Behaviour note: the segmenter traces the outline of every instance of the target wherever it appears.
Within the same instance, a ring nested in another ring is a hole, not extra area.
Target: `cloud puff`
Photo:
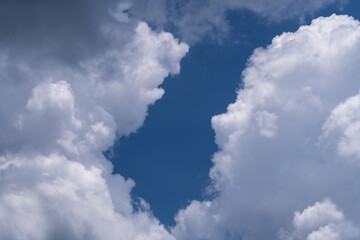
[[[137,204],[132,201],[130,192],[135,182],[118,175],[112,175],[112,165],[101,153],[110,147],[117,138],[134,132],[142,125],[147,113],[147,107],[163,96],[163,90],[158,87],[169,74],[177,74],[180,70],[180,61],[188,50],[188,46],[174,38],[170,33],[154,31],[145,23],[127,16],[125,12],[127,5],[114,5],[119,7],[112,10],[100,8],[96,11],[96,3],[88,2],[84,8],[92,8],[98,15],[93,17],[100,22],[93,24],[79,12],[79,19],[69,13],[70,18],[86,20],[81,26],[90,28],[92,33],[105,44],[96,44],[93,52],[85,53],[80,49],[72,49],[77,57],[67,62],[57,50],[70,47],[52,37],[67,33],[61,28],[55,29],[53,34],[38,36],[33,33],[21,32],[23,39],[27,37],[37,39],[42,37],[46,40],[31,43],[35,49],[40,50],[36,54],[25,46],[23,52],[14,51],[13,46],[19,44],[4,37],[0,45],[0,94],[2,99],[0,106],[0,239],[139,239],[174,239],[152,214],[147,203],[140,199]],[[52,23],[52,17],[43,12],[43,8],[53,10],[52,5],[39,6],[39,16]],[[84,45],[92,46],[93,39],[86,40],[81,32],[72,37],[84,40]],[[38,26],[41,33],[46,32],[48,22],[43,22],[44,26]],[[64,3],[59,11],[65,6],[71,3]],[[19,19],[20,24],[28,24]],[[65,19],[60,18],[61,25]],[[73,30],[81,28],[68,27]]]
[[[248,62],[248,66],[243,73],[243,87],[238,92],[236,101],[228,106],[227,113],[212,117],[212,125],[216,134],[216,140],[219,150],[212,159],[214,165],[209,172],[213,183],[208,188],[210,193],[218,193],[213,199],[201,202],[195,200],[186,208],[179,211],[172,232],[177,239],[278,239],[280,229],[290,229],[294,212],[322,199],[330,198],[341,208],[341,212],[329,201],[318,203],[295,216],[294,224],[297,229],[307,229],[308,239],[320,239],[324,236],[336,238],[342,236],[337,226],[326,222],[342,222],[346,214],[348,220],[358,225],[360,213],[357,209],[359,169],[356,164],[359,157],[357,147],[358,110],[359,72],[358,66],[360,47],[360,23],[351,17],[333,15],[327,18],[321,17],[316,19],[308,26],[301,26],[295,33],[285,33],[274,38],[269,47],[256,49]],[[356,236],[349,235],[348,239],[356,239]],[[207,231],[197,231],[197,229],[207,229]]]
[[[356,239],[360,234],[358,229],[350,222],[346,220],[344,214],[340,211],[337,208],[330,200],[327,199],[321,202],[316,202],[313,206],[309,206],[301,212],[296,212],[293,220],[294,232],[291,233],[281,232],[280,237],[281,239],[292,240],[296,239],[317,240],[325,240]]]
[[[344,220],[344,216],[342,212],[340,212],[332,202],[328,200],[323,201],[325,202],[316,202],[314,205],[307,208],[301,213],[299,212],[295,212],[293,223],[296,229],[305,231],[310,229],[317,228],[329,222],[340,222]]]
[[[272,21],[279,21],[292,18],[303,18],[308,15],[310,15],[323,8],[332,4],[339,4],[341,7],[347,0],[308,0],[304,1],[288,0],[275,0],[271,1],[263,0],[254,0],[250,1],[242,0],[231,0],[229,1],[215,0],[196,1],[192,0],[184,1],[174,0],[170,1],[158,0],[135,0],[134,4],[130,9],[131,13],[153,23],[160,25],[166,25],[174,26],[177,30],[180,36],[187,42],[191,44],[195,43],[202,39],[205,35],[216,38],[221,38],[229,29],[226,19],[226,13],[229,11],[246,9],[251,11]]]
[[[326,139],[327,144],[337,144],[337,151],[340,156],[357,161],[360,159],[360,151],[358,146],[360,146],[360,139],[359,135],[360,125],[360,117],[359,113],[360,107],[360,95],[358,95],[351,97],[338,105],[331,113],[329,117],[323,126],[323,134],[322,139]]]

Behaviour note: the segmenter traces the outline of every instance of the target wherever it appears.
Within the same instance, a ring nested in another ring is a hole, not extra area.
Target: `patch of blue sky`
[[[187,55],[181,62],[181,71],[179,75],[168,77],[161,87],[165,89],[165,95],[155,105],[150,107],[144,126],[135,133],[126,138],[122,138],[113,146],[112,153],[106,153],[114,165],[114,172],[133,179],[137,183],[132,192],[133,197],[142,197],[149,203],[154,214],[162,223],[168,226],[174,224],[174,216],[180,208],[185,208],[191,200],[197,199],[201,200],[210,197],[204,192],[210,181],[208,176],[209,170],[212,165],[211,158],[217,149],[214,139],[214,133],[211,127],[211,116],[225,112],[228,104],[235,101],[236,95],[236,89],[241,85],[241,73],[245,67],[248,58],[257,47],[265,47],[270,44],[273,37],[284,32],[295,31],[301,24],[309,24],[313,18],[321,16],[328,16],[334,13],[350,15],[360,19],[360,1],[350,1],[343,10],[335,6],[331,6],[305,18],[300,22],[298,18],[275,23],[246,10],[227,12],[227,18],[231,31],[220,41],[216,41],[206,38],[192,47]]]

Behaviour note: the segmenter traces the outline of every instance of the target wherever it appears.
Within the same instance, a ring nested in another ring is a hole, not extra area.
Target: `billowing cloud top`
[[[213,158],[214,165],[209,173],[213,183],[209,190],[219,193],[212,201],[194,201],[185,209],[180,211],[176,218],[177,224],[171,231],[179,239],[304,239],[358,239],[360,235],[353,222],[359,223],[360,212],[357,207],[359,175],[359,139],[360,74],[358,66],[360,49],[360,23],[351,17],[333,15],[327,18],[320,17],[307,26],[302,26],[296,33],[285,33],[274,38],[271,44],[265,49],[256,49],[243,73],[243,88],[239,90],[236,102],[229,105],[226,113],[213,117],[212,125],[216,133],[216,141],[220,149]]]

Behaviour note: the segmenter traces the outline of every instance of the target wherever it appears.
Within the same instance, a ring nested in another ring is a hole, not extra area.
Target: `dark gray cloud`
[[[94,0],[65,1],[43,0],[28,1],[24,0],[2,0],[0,3],[0,48],[9,52],[12,54],[24,57],[25,53],[30,55],[36,60],[44,58],[48,59],[55,58],[67,62],[73,62],[77,59],[87,56],[88,57],[102,50],[108,44],[104,39],[101,30],[102,24],[114,21],[110,15],[108,10],[115,7],[118,2],[111,0],[98,1]]]
[[[108,43],[102,37],[101,29],[103,24],[114,21],[109,11],[117,8],[118,0],[106,0],[102,1],[92,0],[66,1],[44,0],[27,1],[23,0],[1,0],[0,5],[0,45],[15,54],[29,52],[33,57],[46,56],[50,58],[54,57],[59,58],[65,62],[73,62],[77,59],[101,52]],[[205,36],[217,38],[227,32],[228,28],[225,16],[227,11],[245,9],[252,11],[273,21],[279,21],[290,18],[299,18],[309,15],[322,8],[331,4],[343,4],[347,0],[322,0],[308,1],[286,0],[266,1],[262,0],[250,1],[190,0],[132,0],[122,1],[132,7],[127,10],[132,17],[146,21],[160,29],[165,28],[176,34],[188,43],[194,43],[199,41]]]

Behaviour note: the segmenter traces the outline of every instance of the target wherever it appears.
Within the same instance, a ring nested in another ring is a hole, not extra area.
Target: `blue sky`
[[[0,0],[0,239],[137,240],[186,240],[191,239],[224,240],[355,240],[360,238],[359,182],[360,150],[360,70],[360,2],[353,0],[255,0],[251,1],[237,0],[103,0],[56,1],[38,0],[30,2]]]
[[[148,116],[144,124],[137,132],[118,140],[112,149],[114,155],[110,157],[115,167],[113,171],[135,180],[136,185],[132,192],[134,197],[141,197],[150,203],[155,216],[161,220],[165,225],[173,225],[175,215],[179,208],[183,208],[193,199],[201,200],[211,198],[205,191],[210,182],[208,175],[212,156],[217,150],[214,140],[214,132],[211,126],[211,117],[225,112],[228,104],[234,102],[236,98],[236,91],[241,83],[241,73],[245,69],[246,63],[255,48],[264,47],[270,44],[274,36],[287,32],[296,31],[300,25],[309,24],[313,18],[320,16],[328,16],[334,13],[359,16],[359,3],[352,1],[341,10],[336,6],[331,6],[318,11],[301,22],[297,18],[274,23],[247,10],[228,11],[226,15],[231,30],[220,43],[215,40],[207,38],[196,44],[182,61],[180,74],[168,77],[161,87],[165,89],[165,96],[154,105],[150,107]]]
[[[207,198],[204,190],[210,182],[208,175],[209,170],[212,165],[210,159],[217,149],[214,139],[214,132],[211,127],[211,117],[224,112],[228,104],[234,101],[236,97],[236,90],[241,82],[241,73],[245,67],[246,61],[256,47],[268,45],[274,35],[282,33],[279,26],[267,26],[265,20],[259,18],[255,15],[246,11],[232,13],[228,15],[232,30],[231,34],[225,37],[224,43],[218,44],[211,40],[205,40],[195,45],[182,61],[180,74],[168,77],[161,86],[165,89],[165,96],[149,109],[149,113],[143,127],[129,137],[122,138],[116,144],[112,161],[115,167],[114,171],[135,180],[136,186],[133,191],[134,195],[145,198],[151,205],[155,215],[160,219],[170,224],[174,224],[174,216],[180,207],[185,207],[190,200]],[[297,25],[293,22],[293,26],[282,26],[288,30]],[[247,41],[241,44],[237,41]],[[242,29],[240,33],[235,29]]]

